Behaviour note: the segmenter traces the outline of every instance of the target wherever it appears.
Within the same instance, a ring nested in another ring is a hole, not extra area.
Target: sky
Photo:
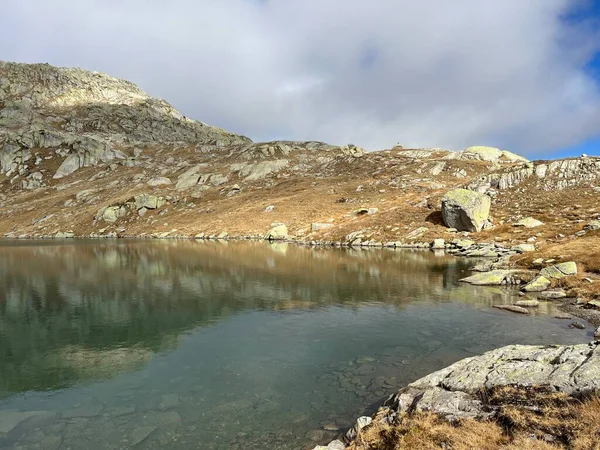
[[[399,143],[407,147],[439,147],[457,150],[473,145],[490,145],[538,159],[582,154],[600,155],[600,0],[217,0],[3,0],[0,33],[0,60],[23,62],[40,62],[96,70],[133,81],[152,96],[165,99],[189,117],[245,135],[256,141],[280,139],[318,140],[341,145],[351,143],[372,150],[387,148]]]

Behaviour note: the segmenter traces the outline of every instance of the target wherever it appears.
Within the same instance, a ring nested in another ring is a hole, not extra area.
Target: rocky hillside
[[[250,139],[186,118],[166,102],[151,98],[132,83],[97,73],[39,65],[0,63],[0,235],[10,238],[91,236],[96,237],[265,237],[362,245],[428,245],[435,238],[454,239],[460,231],[445,227],[440,202],[449,189],[462,188],[489,196],[490,216],[470,233],[472,240],[494,239],[509,246],[529,240],[539,246],[583,242],[599,245],[597,232],[583,227],[600,215],[600,158],[592,156],[552,161],[528,161],[512,152],[486,147],[471,147],[458,153],[442,149],[405,149],[400,146],[371,153],[353,145],[336,146],[318,142],[278,142],[253,143]],[[513,227],[521,219],[531,216],[542,223],[537,228]]]

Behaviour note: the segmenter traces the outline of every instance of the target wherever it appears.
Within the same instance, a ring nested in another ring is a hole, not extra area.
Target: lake
[[[329,441],[361,415],[370,414],[390,394],[407,383],[465,357],[507,344],[570,344],[590,341],[586,331],[568,328],[570,321],[555,319],[553,303],[542,303],[533,315],[525,316],[495,309],[491,305],[513,301],[517,291],[508,288],[476,287],[459,283],[474,262],[428,251],[306,248],[282,243],[240,242],[73,240],[3,242],[0,247],[0,449],[37,449],[304,449]]]

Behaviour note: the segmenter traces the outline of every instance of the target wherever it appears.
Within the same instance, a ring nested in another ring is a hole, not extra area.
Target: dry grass
[[[452,424],[435,414],[422,412],[403,416],[399,424],[391,425],[377,423],[364,429],[349,449],[355,450],[396,450],[401,449],[422,450],[437,449],[470,450],[476,449],[529,450],[554,450],[561,449],[584,450],[600,450],[600,398],[594,397],[580,401],[568,396],[540,389],[529,390],[510,388],[501,388],[492,393],[489,398],[490,405],[500,406],[499,412],[495,419],[490,421],[462,420]]]

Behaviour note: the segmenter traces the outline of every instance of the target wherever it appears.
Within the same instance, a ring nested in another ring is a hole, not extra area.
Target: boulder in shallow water
[[[482,230],[488,219],[491,205],[491,200],[489,196],[476,192],[465,189],[457,189],[447,193],[443,198],[441,207],[442,211],[442,217],[445,225],[450,228],[454,228],[460,231],[478,232]]]

